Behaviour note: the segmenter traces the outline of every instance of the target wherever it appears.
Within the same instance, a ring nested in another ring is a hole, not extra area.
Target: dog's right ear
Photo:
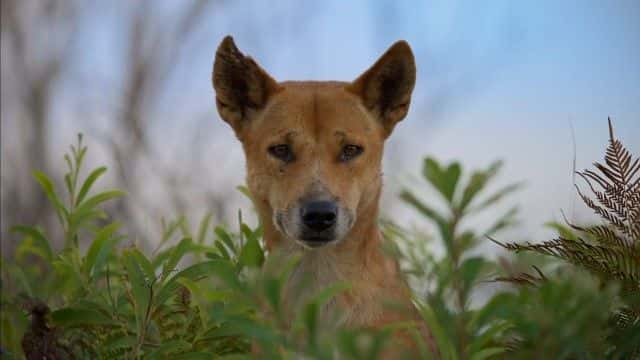
[[[384,128],[385,136],[389,136],[396,124],[407,115],[416,78],[416,68],[414,56],[410,47],[406,41],[398,41],[389,48],[368,70],[349,85],[348,90],[356,94],[362,98],[363,104],[377,116]]]
[[[218,111],[222,119],[231,125],[239,137],[244,125],[255,111],[263,107],[271,94],[277,90],[278,86],[275,80],[268,75],[255,61],[238,50],[231,36],[226,36],[220,44],[217,50],[213,67],[212,81],[216,94],[216,102]]]

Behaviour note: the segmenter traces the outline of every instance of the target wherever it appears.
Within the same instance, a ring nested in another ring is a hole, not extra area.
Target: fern
[[[621,308],[611,309],[612,356],[633,357],[640,356],[640,160],[634,158],[618,139],[614,135],[612,123],[609,118],[609,144],[606,150],[604,163],[594,162],[595,170],[588,169],[576,173],[582,178],[593,195],[589,196],[576,185],[577,192],[587,207],[591,209],[603,220],[603,224],[591,226],[580,226],[567,222],[570,227],[577,232],[576,236],[567,236],[563,234],[557,238],[539,243],[503,243],[492,240],[503,247],[516,253],[527,251],[555,257],[566,261],[595,275],[605,284],[611,281],[618,281],[621,285],[618,295],[623,304]],[[528,283],[531,277],[522,275],[517,278],[501,278],[497,280]]]
[[[640,237],[640,159],[633,159],[630,153],[614,135],[610,118],[609,125],[610,142],[605,154],[605,164],[597,162],[593,164],[600,173],[589,169],[578,173],[586,182],[596,197],[598,203],[588,198],[578,190],[581,197],[587,205],[626,237],[625,241],[637,248]]]

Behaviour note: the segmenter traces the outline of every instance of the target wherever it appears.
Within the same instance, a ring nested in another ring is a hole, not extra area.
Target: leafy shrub
[[[520,254],[511,260],[504,258],[494,260],[476,254],[475,249],[485,237],[491,238],[497,232],[514,223],[515,208],[510,210],[481,232],[462,227],[468,218],[497,203],[519,188],[520,184],[510,184],[489,195],[484,194],[486,188],[499,173],[501,163],[494,163],[486,169],[475,171],[463,181],[462,166],[456,162],[444,166],[431,158],[425,159],[422,174],[428,185],[437,191],[446,211],[438,211],[408,188],[401,193],[402,199],[436,227],[435,239],[444,247],[444,255],[436,258],[428,247],[433,245],[424,235],[412,233],[388,223],[386,234],[398,241],[407,273],[415,288],[422,289],[424,299],[418,299],[422,312],[434,335],[444,359],[481,359],[489,357],[537,358],[544,353],[553,353],[554,359],[640,358],[640,278],[637,273],[640,263],[638,232],[640,221],[640,161],[634,160],[617,139],[610,128],[610,143],[605,160],[607,165],[595,164],[600,173],[589,170],[580,173],[594,192],[597,199],[591,200],[578,190],[585,203],[610,225],[585,226],[549,224],[561,233],[558,239],[538,244],[499,244],[515,252],[532,251],[539,255]],[[525,267],[536,269],[536,274],[524,272]],[[486,303],[471,300],[486,296]],[[588,270],[597,277],[590,276],[580,269]],[[601,191],[595,191],[595,185],[603,187]],[[499,288],[486,287],[504,284]]]
[[[39,227],[20,225],[12,229],[23,237],[12,255],[2,257],[0,324],[0,353],[3,358],[166,358],[177,359],[242,358],[377,359],[397,323],[379,331],[338,328],[327,331],[319,326],[319,309],[350,284],[335,284],[317,293],[289,323],[281,301],[283,285],[298,260],[267,256],[261,244],[261,227],[245,224],[240,213],[237,231],[211,224],[208,214],[193,229],[184,218],[162,223],[162,235],[155,250],[145,254],[102,209],[104,204],[125,194],[115,189],[94,194],[93,187],[107,169],[98,167],[81,180],[83,162],[87,149],[80,136],[65,158],[68,167],[62,192],[56,191],[53,181],[40,172],[34,174],[54,210],[64,233],[62,241],[54,241]],[[521,185],[514,183],[487,195],[486,190],[499,173],[501,162],[464,176],[460,163],[441,165],[435,159],[425,158],[422,177],[440,195],[444,211],[438,211],[407,188],[400,197],[436,228],[434,238],[401,228],[390,221],[383,221],[383,232],[416,291],[416,303],[434,337],[442,359],[539,358],[542,353],[569,359],[640,358],[640,242],[638,238],[640,211],[640,163],[629,155],[612,133],[605,165],[597,164],[598,172],[588,170],[581,173],[595,194],[595,200],[579,194],[609,225],[586,226],[551,224],[560,233],[557,239],[539,244],[498,243],[511,250],[523,253],[511,258],[492,259],[478,254],[478,244],[515,222],[515,207],[481,230],[469,228],[467,220],[500,202]],[[433,240],[439,241],[445,253],[437,257],[432,250]],[[432,357],[423,345],[415,355],[421,358]],[[62,243],[62,249],[53,248],[52,243]],[[535,274],[526,272],[533,266]]]
[[[485,257],[472,254],[486,235],[492,235],[514,223],[517,208],[512,208],[481,232],[463,226],[466,220],[497,204],[509,194],[517,190],[521,184],[510,184],[486,196],[486,189],[499,173],[502,163],[497,161],[485,169],[474,171],[463,182],[462,166],[456,162],[443,166],[431,158],[425,158],[422,174],[427,183],[436,190],[445,206],[446,212],[437,211],[407,188],[401,194],[401,198],[433,224],[437,230],[437,237],[444,249],[444,255],[438,259],[432,256],[423,237],[404,234],[403,255],[411,281],[424,289],[424,300],[418,300],[419,306],[438,343],[442,359],[456,359],[460,358],[485,359],[503,353],[506,349],[501,340],[511,324],[488,312],[498,310],[488,307],[472,308],[471,303],[475,288],[497,270],[498,264]],[[395,234],[403,233],[396,229]]]
[[[16,226],[12,230],[24,236],[13,256],[2,261],[2,356],[37,358],[137,358],[208,359],[215,355],[232,358],[246,357],[253,343],[260,350],[258,358],[295,358],[302,356],[327,360],[339,354],[345,358],[376,358],[389,331],[374,332],[342,329],[328,334],[317,332],[318,309],[345,286],[337,285],[320,293],[307,304],[290,327],[285,325],[280,302],[281,290],[288,273],[295,264],[295,259],[288,259],[286,264],[279,263],[275,272],[259,272],[266,257],[260,243],[261,229],[239,221],[239,232],[211,226],[209,216],[205,216],[196,231],[191,231],[182,218],[165,224],[160,246],[148,257],[120,232],[118,223],[111,221],[101,208],[105,202],[124,195],[116,189],[92,195],[92,186],[106,172],[105,168],[94,169],[81,183],[79,176],[87,149],[80,136],[77,143],[65,157],[68,167],[65,179],[66,201],[55,189],[52,181],[44,174],[36,172],[35,177],[53,205],[65,235],[64,247],[58,251],[51,247],[51,240],[40,228],[28,226]]]
[[[614,135],[611,120],[609,120],[609,145],[606,151],[605,164],[595,162],[595,170],[585,170],[577,173],[585,182],[596,198],[587,197],[576,185],[578,194],[587,206],[591,209],[603,220],[603,224],[588,226],[579,226],[569,223],[569,228],[561,228],[560,236],[555,239],[536,244],[497,243],[513,252],[533,252],[559,259],[593,275],[591,281],[599,286],[589,291],[588,295],[595,299],[602,298],[602,291],[606,294],[604,301],[591,302],[595,306],[591,323],[585,321],[584,326],[601,331],[599,340],[583,337],[583,342],[593,345],[599,342],[603,343],[597,352],[599,358],[606,356],[610,358],[640,358],[640,159],[634,159]],[[577,325],[581,320],[573,316],[564,320]],[[587,307],[590,302],[586,300],[579,303]],[[588,352],[584,345],[584,353],[594,353],[592,349]],[[614,292],[611,288],[612,284],[618,285]],[[549,284],[543,284],[543,289],[549,288]],[[582,354],[581,350],[570,355]],[[563,316],[556,316],[559,322]],[[557,303],[563,303],[561,297]],[[562,329],[556,325],[556,330]],[[577,290],[569,293],[576,294]]]

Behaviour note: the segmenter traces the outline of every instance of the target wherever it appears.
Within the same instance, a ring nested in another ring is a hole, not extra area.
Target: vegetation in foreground
[[[36,226],[14,226],[13,231],[22,235],[14,253],[2,258],[0,357],[5,358],[83,358],[172,359],[251,358],[376,359],[393,328],[378,331],[345,329],[326,333],[317,326],[318,309],[336,293],[348,290],[348,284],[337,284],[317,294],[296,317],[292,324],[286,326],[280,300],[282,284],[297,260],[291,258],[276,274],[260,272],[266,255],[262,247],[260,227],[244,223],[240,215],[237,227],[214,226],[206,215],[195,228],[183,218],[163,224],[163,235],[156,249],[145,254],[103,209],[104,203],[125,195],[117,190],[94,193],[93,186],[107,170],[98,167],[81,180],[86,149],[81,136],[65,157],[68,168],[62,193],[45,174],[35,172],[35,178],[49,199],[65,235],[63,249],[55,249],[48,234]],[[408,188],[400,197],[438,230],[431,236],[402,228],[387,220],[381,221],[391,251],[399,257],[410,283],[416,291],[416,303],[439,345],[441,359],[535,358],[541,353],[564,359],[640,359],[640,165],[617,140],[610,125],[610,142],[604,164],[596,163],[594,169],[579,173],[592,195],[579,188],[577,193],[604,221],[598,225],[550,224],[559,231],[557,239],[533,244],[494,242],[518,254],[495,260],[477,253],[478,245],[515,222],[515,208],[483,229],[467,228],[468,219],[497,204],[520,186],[514,183],[488,195],[486,190],[500,171],[500,162],[465,175],[459,163],[445,165],[427,157],[422,171],[425,182],[439,193],[442,203],[435,210]],[[444,248],[443,256],[435,256],[431,250],[437,242]],[[260,346],[261,354],[250,354],[252,343]],[[421,358],[433,357],[423,348]]]

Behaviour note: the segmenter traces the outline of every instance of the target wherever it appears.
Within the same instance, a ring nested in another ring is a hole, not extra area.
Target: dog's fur
[[[289,279],[284,299],[287,308],[294,309],[311,293],[336,282],[347,282],[352,286],[323,310],[323,318],[352,327],[378,328],[394,322],[418,320],[419,316],[411,301],[410,292],[400,274],[396,261],[385,254],[381,246],[382,237],[378,225],[378,206],[382,183],[381,165],[384,143],[398,122],[406,116],[415,82],[415,60],[409,45],[403,41],[396,42],[374,65],[353,82],[327,82],[321,81],[277,82],[255,62],[237,49],[231,37],[226,37],[217,50],[212,77],[219,114],[232,128],[243,146],[247,163],[247,183],[264,229],[264,239],[271,256],[301,256],[300,261]],[[334,206],[336,218],[331,228],[316,233],[307,229],[301,215],[312,201],[323,201]]]

